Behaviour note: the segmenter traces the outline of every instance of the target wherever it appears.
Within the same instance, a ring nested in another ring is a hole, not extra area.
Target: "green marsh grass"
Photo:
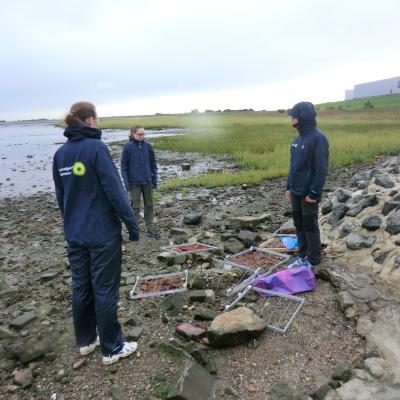
[[[289,125],[286,118],[280,124],[267,122],[246,124],[233,124],[229,127],[217,128],[208,131],[192,133],[176,137],[156,139],[155,147],[168,150],[193,151],[210,154],[227,154],[235,160],[239,170],[233,173],[207,174],[200,177],[183,180],[173,180],[165,183],[164,187],[168,189],[180,186],[218,186],[230,184],[258,183],[265,179],[282,177],[287,174],[289,163],[289,150],[290,144],[296,134]],[[320,119],[320,127],[325,133],[330,143],[330,167],[335,168],[359,162],[370,163],[376,155],[398,154],[400,150],[400,129],[394,122],[346,121]]]
[[[256,184],[266,179],[285,177],[288,171],[290,143],[298,133],[290,127],[288,115],[276,112],[231,112],[194,115],[156,116],[126,120],[122,118],[120,128],[127,127],[137,123],[149,128],[178,127],[191,129],[188,133],[176,136],[161,137],[152,139],[155,148],[174,151],[189,152],[197,152],[205,154],[226,155],[235,161],[238,168],[230,173],[213,173],[186,179],[171,179],[161,185],[161,190],[168,190],[180,187],[201,186],[221,186],[231,184]],[[330,168],[336,168],[360,162],[370,163],[376,155],[400,154],[400,109],[377,109],[349,112],[338,110],[320,111],[318,117],[318,126],[326,135],[330,143]],[[112,127],[117,127],[115,118]]]

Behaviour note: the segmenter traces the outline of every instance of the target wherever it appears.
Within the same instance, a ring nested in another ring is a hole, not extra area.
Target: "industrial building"
[[[345,91],[345,100],[349,100],[368,97],[387,95],[391,95],[400,94],[400,76],[395,77],[371,82],[369,82],[355,85],[353,89]]]

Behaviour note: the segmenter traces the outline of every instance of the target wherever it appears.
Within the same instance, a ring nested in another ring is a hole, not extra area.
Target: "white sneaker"
[[[79,351],[82,356],[84,356],[88,355],[94,351],[100,344],[99,336],[97,336],[95,341],[92,343],[86,346],[81,347],[80,346]]]
[[[121,350],[117,353],[113,355],[107,356],[103,356],[102,360],[103,364],[108,365],[112,364],[116,362],[121,358],[123,358],[127,357],[133,353],[137,348],[137,343],[135,342],[123,342],[123,346]]]

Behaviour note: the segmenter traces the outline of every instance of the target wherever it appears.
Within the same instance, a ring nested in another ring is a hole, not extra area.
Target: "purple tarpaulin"
[[[283,270],[267,276],[261,276],[253,281],[252,286],[277,292],[284,294],[293,294],[301,292],[313,290],[316,286],[315,276],[312,270],[304,266]]]

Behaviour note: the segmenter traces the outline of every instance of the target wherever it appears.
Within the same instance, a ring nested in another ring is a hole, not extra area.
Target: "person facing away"
[[[67,250],[72,276],[72,309],[76,342],[81,355],[88,355],[100,344],[104,364],[111,364],[133,353],[137,347],[136,342],[124,342],[117,315],[122,257],[121,219],[127,227],[130,241],[139,241],[139,229],[122,184],[120,177],[107,147],[101,140],[101,132],[97,127],[98,122],[96,110],[93,104],[86,102],[74,103],[65,119],[66,127],[64,135],[69,140],[56,151],[53,161],[53,175],[57,200],[62,214]]]
[[[134,125],[130,131],[129,142],[124,146],[121,158],[121,173],[126,190],[129,192],[135,214],[138,219],[139,217],[141,198],[143,195],[144,211],[144,219],[147,231],[151,235],[155,235],[153,217],[153,192],[157,187],[157,165],[155,155],[151,144],[145,141],[145,132],[143,127],[139,125]]]
[[[318,205],[320,201],[328,170],[329,152],[329,144],[323,133],[317,128],[316,111],[313,104],[309,102],[299,102],[287,113],[291,118],[292,127],[298,130],[298,135],[291,144],[290,151],[290,168],[287,180],[286,191],[286,199],[291,202],[293,219],[296,230],[298,245],[298,254],[301,261],[305,261],[313,267],[320,263],[321,255],[321,245],[318,221]]]

